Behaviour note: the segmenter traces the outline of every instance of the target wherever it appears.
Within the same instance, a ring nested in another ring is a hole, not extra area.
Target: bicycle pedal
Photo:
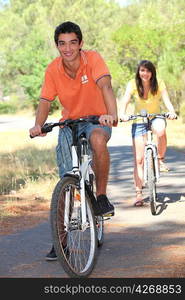
[[[103,217],[103,220],[106,221],[112,219],[109,217]]]
[[[109,218],[114,216],[114,212],[112,213],[107,213],[106,215],[106,212],[103,216],[102,214],[103,217],[108,217]]]

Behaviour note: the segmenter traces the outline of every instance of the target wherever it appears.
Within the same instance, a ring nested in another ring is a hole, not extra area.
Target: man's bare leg
[[[108,179],[110,164],[110,156],[108,151],[107,144],[109,138],[107,134],[107,133],[100,129],[101,130],[98,129],[94,130],[90,138],[91,148],[92,146],[93,158],[93,167],[96,177],[97,192],[97,196],[101,194],[106,194],[106,191]]]
[[[106,195],[106,192],[109,172],[110,162],[110,156],[108,151],[107,144],[109,137],[107,133],[101,129],[97,128],[99,129],[95,129],[91,135],[90,140],[91,145],[93,154],[93,169],[95,173],[96,179],[96,189],[97,197],[98,213],[94,212],[98,215],[114,215],[114,207],[109,201]]]

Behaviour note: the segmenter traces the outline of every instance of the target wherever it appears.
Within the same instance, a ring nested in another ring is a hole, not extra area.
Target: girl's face
[[[148,70],[148,69],[143,66],[141,66],[139,70],[139,75],[142,81],[145,82],[149,82],[152,76],[152,72]]]

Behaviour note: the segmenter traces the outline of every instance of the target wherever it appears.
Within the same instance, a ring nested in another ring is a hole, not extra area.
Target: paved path
[[[15,115],[16,116],[1,115],[0,118],[0,132],[11,130],[12,132],[13,130],[17,131],[17,129],[21,129],[28,128],[28,129],[34,125],[34,120],[33,118],[29,118],[21,116],[20,117]]]
[[[98,278],[99,277],[121,278],[172,277],[185,277],[185,164],[185,154],[168,148],[166,160],[171,170],[168,174],[162,174],[158,188],[159,196],[158,211],[158,215],[152,217],[147,201],[144,207],[140,208],[134,208],[132,204],[134,199],[133,177],[132,174],[133,162],[131,142],[129,131],[122,128],[115,128],[113,132],[113,136],[109,144],[109,148],[111,155],[111,169],[110,173],[108,191],[111,201],[114,203],[116,212],[115,217],[105,223],[105,241],[103,246],[99,251],[98,261],[90,277]],[[33,228],[24,230],[11,235],[4,236],[0,236],[0,253],[1,257],[0,270],[0,277],[36,277],[51,278],[60,277],[65,278],[67,276],[58,262],[46,262],[44,258],[51,245],[51,239],[49,222],[45,222],[40,225]]]

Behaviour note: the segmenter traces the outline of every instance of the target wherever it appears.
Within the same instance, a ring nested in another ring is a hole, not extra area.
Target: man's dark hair
[[[68,21],[66,22],[65,22],[56,27],[54,35],[54,39],[57,46],[58,44],[58,38],[61,33],[75,33],[79,41],[79,45],[82,40],[82,33],[80,28],[79,25],[76,24],[72,22]]]
[[[138,93],[141,98],[144,96],[144,89],[142,83],[142,81],[139,74],[140,68],[143,67],[150,71],[152,74],[150,81],[151,88],[151,92],[154,96],[157,93],[158,89],[158,83],[156,75],[156,69],[152,62],[148,60],[141,60],[137,67],[136,75],[135,77],[137,89]]]

